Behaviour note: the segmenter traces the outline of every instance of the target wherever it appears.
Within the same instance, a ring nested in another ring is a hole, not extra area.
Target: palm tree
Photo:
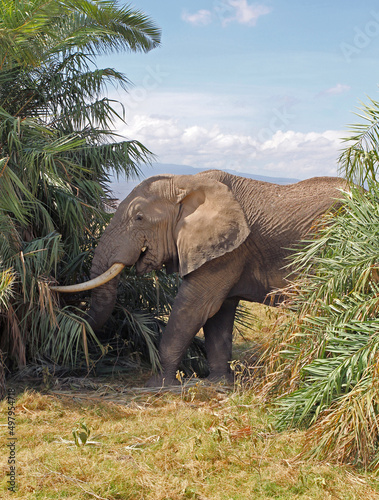
[[[379,104],[371,100],[359,116],[364,118],[366,123],[351,127],[353,135],[346,139],[347,145],[340,157],[341,172],[349,179],[369,189],[351,186],[351,193],[340,194],[344,206],[336,213],[327,215],[320,223],[315,238],[306,242],[293,261],[299,277],[285,290],[288,300],[287,318],[264,355],[267,369],[262,391],[276,395],[275,402],[278,408],[277,426],[281,429],[292,426],[309,427],[306,443],[307,453],[320,458],[333,457],[338,460],[378,469],[379,408],[378,369],[379,347],[379,186],[377,182],[379,141]]]
[[[113,68],[96,68],[95,55],[123,51],[148,51],[160,44],[160,30],[142,12],[119,6],[112,0],[23,0],[0,0],[0,313],[1,349],[20,367],[29,359],[43,357],[65,364],[75,364],[84,352],[89,364],[87,335],[97,342],[92,331],[80,315],[78,305],[82,300],[73,300],[73,304],[59,304],[47,286],[53,275],[61,282],[71,282],[85,277],[88,272],[93,245],[110,217],[107,207],[111,202],[107,184],[112,173],[129,177],[138,175],[140,164],[150,161],[152,154],[138,141],[122,141],[110,130],[116,118],[121,118],[115,110],[117,104],[104,95],[109,85],[127,87],[128,79]],[[165,295],[161,294],[161,312],[165,309]],[[143,328],[145,324],[142,318],[138,324]]]

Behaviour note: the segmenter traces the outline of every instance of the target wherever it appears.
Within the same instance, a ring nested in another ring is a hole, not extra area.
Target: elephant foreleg
[[[175,301],[159,347],[159,352],[162,371],[160,375],[152,378],[148,383],[149,386],[172,385],[175,381],[175,375],[181,360],[196,334],[204,325],[211,316],[215,315],[222,305],[227,294],[227,290],[218,289],[217,294],[210,294],[206,276],[205,279],[184,281],[181,286]]]
[[[218,312],[206,322],[203,328],[205,337],[205,344],[210,372],[209,379],[216,381],[223,378],[231,382],[233,378],[230,368],[230,363],[232,356],[232,343],[233,327],[236,309],[239,301],[238,299],[227,299],[222,305]]]
[[[199,330],[206,324],[206,338],[207,350],[210,354],[210,363],[213,374],[227,375],[231,352],[232,331],[234,315],[238,300],[226,300],[230,291],[240,278],[243,268],[243,261],[234,262],[232,254],[228,254],[205,264],[200,268],[185,277],[174,302],[172,311],[160,344],[159,352],[162,369],[161,376],[153,377],[149,382],[149,386],[169,385],[175,382],[175,375],[180,362],[191,342]]]

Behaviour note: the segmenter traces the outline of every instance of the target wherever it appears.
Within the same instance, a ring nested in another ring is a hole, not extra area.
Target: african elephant
[[[347,186],[343,179],[323,177],[315,178],[288,185],[278,185],[249,179],[214,170],[192,175],[160,175],[143,180],[120,205],[100,240],[93,259],[91,277],[95,281],[83,284],[85,289],[97,286],[93,291],[89,313],[90,322],[95,330],[99,330],[112,312],[116,299],[117,275],[123,267],[135,265],[139,275],[164,267],[170,273],[178,271],[183,279],[172,309],[159,349],[162,373],[152,378],[149,385],[174,384],[176,371],[181,359],[197,332],[203,327],[211,379],[231,378],[229,364],[232,352],[232,331],[236,308],[240,299],[263,303],[269,293],[285,284],[287,257],[291,248],[309,232],[316,218],[331,207],[340,194],[338,190]],[[59,291],[73,291],[68,287],[55,287]]]

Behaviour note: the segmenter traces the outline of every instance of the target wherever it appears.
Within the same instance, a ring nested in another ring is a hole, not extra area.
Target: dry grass
[[[368,476],[359,475],[345,467],[336,467],[328,463],[302,461],[297,458],[306,436],[300,431],[277,434],[271,427],[269,413],[251,393],[228,393],[200,385],[182,389],[180,394],[164,393],[156,395],[136,391],[125,393],[123,403],[102,402],[96,393],[82,397],[81,393],[45,395],[38,392],[24,391],[17,400],[17,474],[18,492],[14,494],[6,491],[7,451],[2,447],[0,467],[1,473],[0,491],[2,498],[43,499],[88,499],[93,498],[147,500],[220,499],[282,498],[295,499],[373,499],[379,497],[376,481]],[[79,421],[85,422],[91,431],[90,440],[95,443],[78,447],[73,444],[72,430]],[[6,434],[6,402],[1,403],[1,423]]]
[[[278,433],[273,429],[270,411],[252,392],[238,389],[230,393],[225,389],[194,382],[178,389],[177,393],[167,392],[153,394],[133,386],[142,385],[147,374],[136,377],[118,375],[115,379],[68,379],[67,383],[46,394],[25,390],[20,386],[16,406],[17,428],[17,493],[7,492],[8,450],[3,445],[0,455],[0,498],[37,500],[56,499],[184,500],[189,499],[205,500],[296,499],[379,499],[379,485],[374,477],[347,467],[333,465],[332,458],[327,462],[300,459],[300,453],[307,438],[305,432],[295,431]],[[75,446],[72,431],[79,422],[84,422],[91,432],[87,446]],[[7,402],[0,403],[1,435],[7,439]],[[260,328],[264,335],[269,335],[268,321],[272,311],[262,309],[259,313],[262,321]],[[253,347],[260,339],[257,331],[244,332],[246,342]],[[242,351],[242,339],[237,337],[236,357]]]

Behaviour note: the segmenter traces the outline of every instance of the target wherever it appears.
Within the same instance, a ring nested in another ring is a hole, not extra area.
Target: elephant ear
[[[249,234],[249,228],[243,210],[230,189],[224,184],[216,180],[196,175],[183,175],[176,178],[174,182],[177,194],[177,200],[180,205],[178,218],[174,234],[175,234],[179,260],[179,271],[181,276],[185,276],[207,262],[234,250],[243,243]]]

